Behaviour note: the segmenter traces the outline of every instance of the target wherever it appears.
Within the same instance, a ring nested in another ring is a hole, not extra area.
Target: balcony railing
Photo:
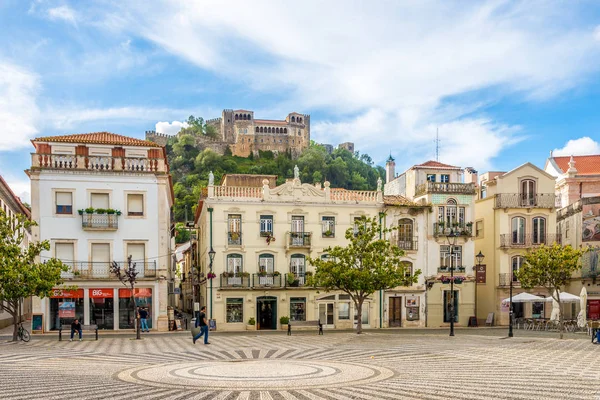
[[[400,237],[400,238],[396,240],[396,243],[399,248],[403,250],[410,251],[414,251],[418,250],[418,241],[416,236],[414,237]]]
[[[81,214],[82,220],[82,228],[85,230],[118,230],[118,214],[98,214],[94,213],[90,214],[86,213]]]
[[[510,286],[510,280],[512,275],[512,282],[513,286],[518,287],[516,286],[520,287],[520,283],[517,278],[513,274],[507,273],[500,273],[499,276],[499,286],[502,287],[506,287]],[[540,300],[543,301],[543,299]]]
[[[581,277],[596,280],[600,275],[600,248],[591,248],[583,254],[582,258],[582,262]]]
[[[552,209],[556,207],[556,195],[552,193],[522,194],[524,193],[502,193],[495,195],[495,208],[545,208]]]
[[[220,276],[220,287],[241,287],[246,288],[250,287],[250,275],[247,273],[239,273],[235,274],[229,273],[222,273]]]
[[[434,228],[433,232],[435,237],[442,236],[448,236],[452,234],[458,234],[458,236],[468,237],[472,237],[472,223],[455,223],[449,224],[437,222],[438,223],[434,223]]]
[[[285,276],[285,287],[300,287],[305,286],[306,282],[306,278],[308,277],[306,273],[287,273]]]
[[[310,248],[311,242],[312,232],[287,232],[288,238],[288,248]]]
[[[109,156],[60,155],[56,154],[42,154],[32,153],[32,168],[59,169],[97,171],[113,171],[136,172],[167,172],[167,167],[164,159],[160,158],[113,157]]]
[[[542,244],[549,245],[556,243],[561,244],[561,234],[557,234],[535,235],[531,233],[527,233],[523,235],[504,234],[500,235],[500,248],[522,248],[533,247],[538,246]]]
[[[260,273],[252,275],[252,287],[269,287],[282,288],[282,282],[281,275],[269,274],[263,274]]]
[[[453,194],[461,194],[474,195],[476,192],[476,187],[474,183],[453,183],[431,182],[426,183],[417,185],[415,189],[415,196],[418,196],[430,193]]]
[[[454,273],[465,273],[466,269],[466,267],[464,266],[455,266],[454,269]],[[438,268],[438,273],[449,273],[451,272],[451,268],[447,266],[445,267],[443,266]]]
[[[60,276],[66,279],[83,279],[87,280],[98,279],[117,279],[117,277],[110,273],[110,266],[113,262],[63,262],[70,267],[67,272],[63,272]],[[133,262],[138,273],[137,278],[155,278],[157,275],[157,268],[156,261],[133,261]],[[129,264],[125,261],[123,262],[116,262],[123,268],[127,268]]]
[[[228,232],[228,245],[236,245],[241,246],[242,244],[242,236],[241,232]]]

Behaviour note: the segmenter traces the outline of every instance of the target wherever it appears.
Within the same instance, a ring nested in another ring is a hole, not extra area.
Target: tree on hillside
[[[421,271],[417,270],[411,275],[405,269],[405,264],[401,262],[404,252],[395,245],[384,239],[379,239],[380,229],[384,232],[389,232],[395,229],[383,229],[375,218],[362,217],[356,224],[356,228],[350,228],[346,231],[345,236],[349,243],[346,247],[337,246],[323,250],[329,257],[309,259],[310,263],[316,267],[315,273],[308,283],[326,291],[339,290],[349,295],[353,301],[357,315],[357,333],[362,333],[362,308],[364,301],[376,291],[389,289],[400,286],[406,286],[417,282],[417,278]]]
[[[192,114],[187,121],[188,127],[181,129],[179,133],[181,135],[185,134],[195,136],[207,136],[216,139],[219,137],[217,129],[212,125],[207,124],[202,117],[194,117]]]
[[[574,272],[581,268],[580,258],[585,251],[572,248],[570,245],[564,246],[555,243],[551,246],[546,246],[542,244],[539,248],[529,251],[524,257],[524,263],[515,274],[523,288],[530,289],[536,287],[546,287],[551,294],[552,298],[560,304],[560,294],[565,286],[569,283]],[[559,327],[560,337],[562,340],[564,325],[563,320],[562,305],[559,308]]]
[[[26,247],[21,247],[26,236],[25,231],[36,224],[20,214],[9,218],[4,211],[0,210],[0,254],[0,308],[11,315],[13,319],[13,341],[17,341],[17,325],[20,321],[22,303],[24,298],[33,296],[42,297],[49,297],[53,288],[63,283],[60,273],[68,271],[68,267],[58,260],[51,259],[42,263],[35,261],[41,252],[49,250],[51,245],[48,241],[28,243]]]

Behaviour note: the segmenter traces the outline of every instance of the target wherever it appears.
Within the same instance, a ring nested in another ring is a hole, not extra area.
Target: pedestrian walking
[[[210,344],[208,341],[208,324],[206,318],[206,307],[204,306],[200,308],[200,313],[198,317],[195,322],[195,327],[200,327],[200,333],[193,338],[193,343],[194,343],[204,335],[204,344]]]
[[[78,319],[76,319],[72,322],[71,326],[70,341],[73,341],[74,334],[77,330],[79,337],[79,341],[82,341],[82,327]]]
[[[141,331],[144,332],[144,331],[149,332],[148,323],[147,325],[148,312],[146,308],[141,308],[139,312],[139,314],[141,325]]]

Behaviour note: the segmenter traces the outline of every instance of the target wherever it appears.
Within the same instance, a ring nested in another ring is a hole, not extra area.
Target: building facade
[[[13,192],[4,179],[0,175],[0,208],[8,218],[12,218],[19,214],[23,214],[29,219],[31,215],[30,211]],[[11,315],[0,307],[0,329],[13,324],[13,319]],[[31,316],[31,299],[29,298],[23,300],[21,318],[27,318]],[[27,231],[24,232],[24,239],[21,244],[21,248],[25,249],[28,247],[31,240],[31,232]]]
[[[475,226],[475,253],[481,252],[485,257],[481,272],[478,276],[477,295],[477,316],[479,321],[485,321],[490,313],[494,313],[494,323],[500,325],[509,325],[509,308],[502,300],[508,298],[511,281],[513,286],[513,296],[524,291],[515,275],[523,263],[523,255],[529,250],[544,244],[561,243],[561,235],[556,233],[556,197],[554,191],[554,177],[530,163],[526,163],[508,172],[487,172],[480,177],[479,198],[475,204],[476,215]],[[540,318],[549,317],[551,309],[546,310],[547,304],[543,302],[537,303],[513,303],[514,318]],[[526,292],[546,296],[550,295],[545,288],[535,288]]]
[[[173,203],[173,193],[165,149],[154,143],[105,132],[94,133],[37,138],[32,141],[35,148],[28,173],[31,180],[32,217],[39,225],[33,229],[33,240],[50,240],[51,250],[41,253],[41,259],[58,258],[69,266],[69,271],[63,274],[64,286],[75,290],[57,287],[50,298],[33,298],[33,311],[44,315],[44,330],[54,330],[76,317],[86,324],[97,324],[100,329],[133,329],[134,317],[131,291],[109,272],[109,267],[113,261],[127,269],[129,256],[138,272],[136,288],[134,294],[136,305],[148,308],[150,329],[167,330],[168,283],[172,278],[171,207]]]
[[[394,159],[390,156],[386,164],[386,182],[384,190],[386,197],[393,195],[402,196],[411,202],[423,207],[423,215],[414,221],[420,248],[413,256],[415,264],[422,266],[424,290],[422,296],[426,305],[426,326],[431,327],[449,326],[452,318],[452,306],[454,310],[454,321],[459,326],[468,326],[470,317],[474,315],[475,302],[474,247],[472,227],[475,216],[474,199],[476,192],[476,172],[470,168],[465,169],[433,161],[413,166],[403,173],[396,176]],[[451,292],[451,275],[454,275],[454,293]]]

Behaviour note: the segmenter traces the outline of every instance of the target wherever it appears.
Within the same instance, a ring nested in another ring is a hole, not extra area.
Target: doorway
[[[324,327],[333,328],[334,326],[334,303],[326,302],[328,303],[319,303],[319,319],[321,323]]]
[[[452,304],[454,311],[454,321],[456,324],[459,320],[459,292],[455,290],[454,292],[454,296],[452,296],[452,292],[448,290],[443,291],[444,311],[444,322],[447,323],[451,322],[452,316],[451,318],[452,312]],[[452,303],[452,297],[454,301]]]
[[[401,311],[402,297],[389,297],[389,327],[401,327]]]
[[[277,298],[272,296],[257,297],[257,329],[262,330],[277,330]]]

